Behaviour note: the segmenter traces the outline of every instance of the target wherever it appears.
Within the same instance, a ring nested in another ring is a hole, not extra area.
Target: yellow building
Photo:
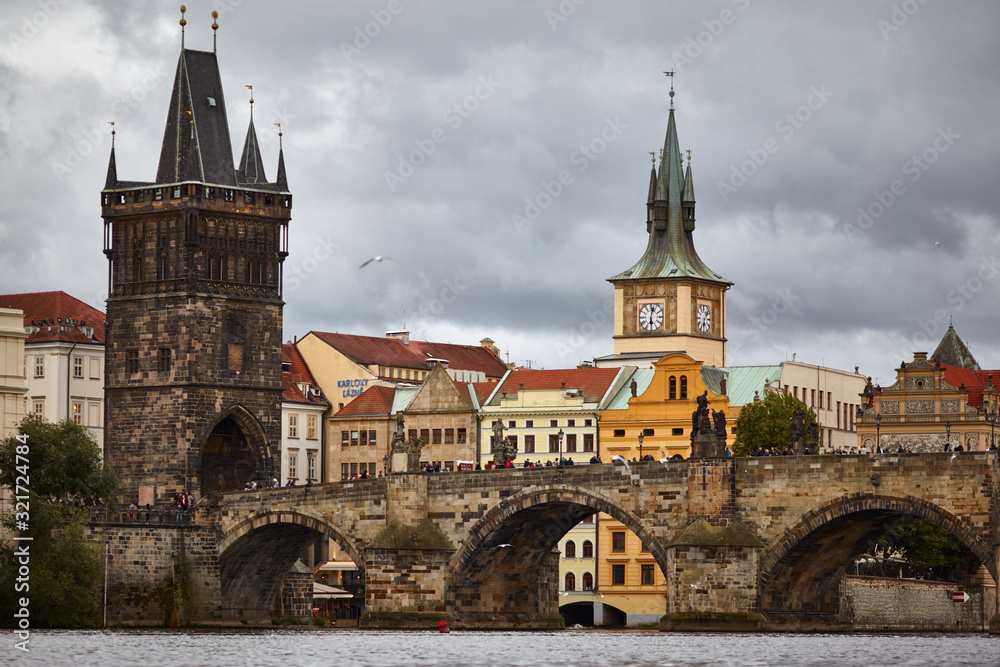
[[[666,580],[658,565],[636,535],[622,524],[602,513],[599,520],[598,559],[598,602],[595,606],[595,625],[632,625],[658,622],[666,612]]]
[[[597,587],[596,529],[595,516],[591,516],[573,527],[559,542],[560,557],[560,612],[564,618],[568,627],[578,624],[587,626],[593,625],[595,604],[598,600]]]

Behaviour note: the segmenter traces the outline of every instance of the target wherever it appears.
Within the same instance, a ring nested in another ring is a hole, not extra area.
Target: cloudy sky
[[[996,330],[1000,272],[998,160],[1000,156],[1000,4],[988,1],[688,2],[521,1],[517,2],[255,2],[251,0],[187,1],[187,48],[212,50],[211,10],[220,10],[218,49],[235,152],[242,147],[248,121],[247,83],[254,86],[256,124],[272,181],[277,159],[277,122],[282,123],[289,186],[295,196],[286,282],[285,339],[316,329],[377,336],[406,324],[415,338],[474,344],[488,335],[519,364],[556,369],[611,352],[610,276],[630,267],[646,248],[645,203],[651,152],[662,146],[669,102],[666,70],[673,70],[681,147],[692,151],[697,200],[696,248],[708,265],[734,283],[729,299],[730,364],[776,363],[789,358],[867,373],[886,383],[914,350],[933,351],[950,317],[983,367],[1000,367]],[[153,180],[180,43],[179,12],[175,3],[68,0],[5,0],[0,27],[0,292],[63,290],[103,309],[106,285],[99,200],[115,120],[119,178]],[[376,254],[396,260],[358,267]]]

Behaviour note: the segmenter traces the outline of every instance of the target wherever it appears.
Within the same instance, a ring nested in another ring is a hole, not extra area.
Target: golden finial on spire
[[[673,71],[665,71],[663,72],[666,76],[670,77],[671,85],[669,94],[670,98],[670,109],[673,110],[674,108],[673,101],[674,95],[674,91],[673,84],[675,72]]]
[[[182,5],[181,4],[180,9],[182,15],[179,23],[182,29],[182,50],[184,47],[184,38],[186,22],[184,15],[186,11],[186,6]]]
[[[218,25],[217,21],[218,17],[218,11],[213,11],[212,14],[213,22],[212,26],[213,32],[213,54],[216,50],[216,44]]]
[[[656,160],[656,152],[654,151],[649,152],[649,153],[651,157],[651,161],[655,166]]]
[[[116,122],[112,121],[108,121],[108,124],[111,125],[112,145],[112,150],[114,147],[115,136],[116,132],[114,127]]]
[[[245,85],[245,86],[250,92],[250,97],[249,101],[250,105],[250,110],[251,116],[252,118],[252,113],[254,101],[253,96],[253,86],[251,85]]]
[[[687,149],[685,152],[687,153],[688,161],[689,165],[691,161],[691,150]]]
[[[274,123],[274,125],[278,128],[279,144],[279,149],[281,149],[282,139],[283,134],[281,130],[281,124],[279,123]]]

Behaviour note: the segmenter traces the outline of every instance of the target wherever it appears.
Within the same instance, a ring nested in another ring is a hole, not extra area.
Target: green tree
[[[928,572],[933,578],[941,580],[966,580],[977,571],[981,564],[980,559],[969,548],[950,532],[922,518],[914,517],[887,531],[868,551],[869,556],[882,554],[886,557],[894,555],[902,559],[914,569]]]
[[[27,496],[26,500],[12,502],[12,510],[0,518],[6,528],[33,539],[14,545],[0,545],[0,582],[14,582],[20,565],[14,551],[26,545],[30,548],[28,590],[16,591],[13,585],[4,585],[0,591],[0,624],[10,627],[19,597],[28,597],[32,627],[95,627],[101,624],[101,586],[103,582],[103,564],[99,547],[87,537],[88,506],[116,501],[120,486],[113,470],[102,461],[100,448],[87,429],[67,419],[58,423],[50,423],[31,415],[21,423],[19,437],[11,436],[0,443],[0,484],[11,490],[10,496]]]
[[[818,422],[815,412],[790,394],[780,391],[766,392],[762,400],[749,403],[743,407],[736,421],[736,432],[732,448],[733,456],[750,456],[760,448],[765,449],[776,448],[782,452],[787,448],[789,441],[789,426],[797,408],[803,408],[805,412],[805,426]]]

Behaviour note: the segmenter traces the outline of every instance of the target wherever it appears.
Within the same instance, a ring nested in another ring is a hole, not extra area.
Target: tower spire
[[[245,183],[267,183],[265,175],[253,118],[253,85],[246,85],[250,92],[250,120],[244,147],[237,173],[237,181]]]
[[[273,123],[278,128],[279,144],[279,153],[276,183],[280,191],[284,192],[288,192],[288,187],[283,154],[282,138],[283,134],[280,123]]]
[[[213,10],[212,14],[213,22],[212,26],[213,32],[213,53],[216,53],[218,23],[217,24],[218,12]]]
[[[115,136],[114,121],[107,121],[112,128],[111,132],[112,138],[112,142],[110,156],[105,185],[105,189],[111,189],[115,187],[118,181],[117,177],[115,151]]]
[[[182,52],[185,47],[185,32],[186,20],[184,16],[186,11],[186,6],[180,5],[181,17],[179,23],[182,29]]]

